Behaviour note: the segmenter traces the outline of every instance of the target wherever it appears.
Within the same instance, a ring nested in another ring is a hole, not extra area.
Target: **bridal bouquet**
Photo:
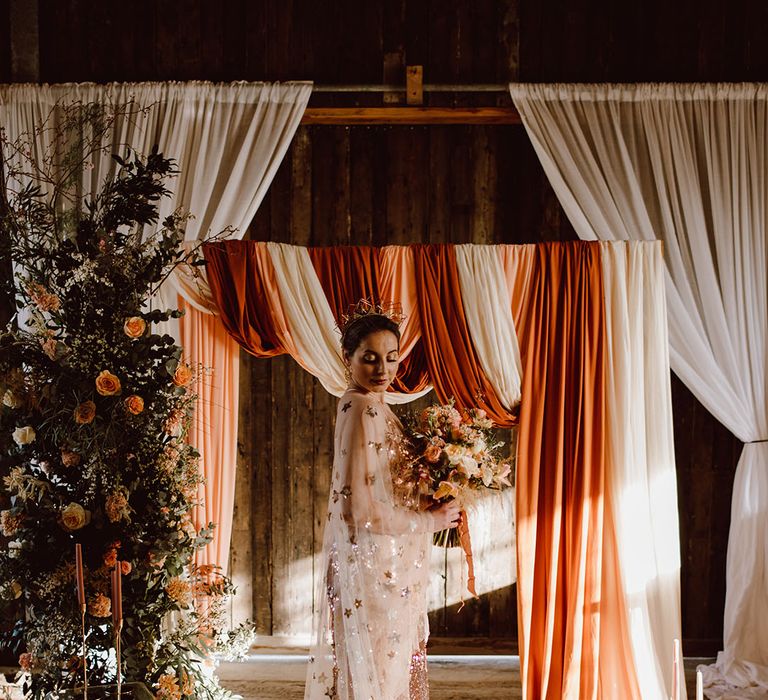
[[[498,451],[504,444],[495,440],[491,431],[493,423],[482,409],[470,409],[459,412],[452,401],[445,405],[433,405],[423,410],[417,418],[410,436],[413,452],[411,461],[420,493],[429,496],[437,502],[455,499],[462,508],[471,503],[478,490],[485,489],[500,490],[506,486],[511,486],[509,479],[511,464],[499,458]],[[440,546],[459,546],[459,534],[455,528],[434,534],[434,543]]]

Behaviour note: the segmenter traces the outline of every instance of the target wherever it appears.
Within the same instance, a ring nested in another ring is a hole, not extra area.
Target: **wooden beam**
[[[521,124],[520,115],[515,108],[494,107],[472,108],[386,107],[353,107],[351,108],[307,108],[301,121],[302,125],[381,125],[385,124],[396,125],[467,124]]]

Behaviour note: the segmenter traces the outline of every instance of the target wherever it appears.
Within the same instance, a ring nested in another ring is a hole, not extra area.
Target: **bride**
[[[304,700],[425,700],[429,695],[426,667],[426,644],[428,636],[427,597],[431,533],[456,526],[460,510],[450,503],[430,511],[419,511],[419,495],[402,468],[402,426],[383,398],[397,371],[400,333],[396,322],[379,307],[367,306],[347,322],[342,329],[342,351],[348,371],[348,388],[337,404],[333,472],[321,562],[324,572],[315,607],[314,634]]]

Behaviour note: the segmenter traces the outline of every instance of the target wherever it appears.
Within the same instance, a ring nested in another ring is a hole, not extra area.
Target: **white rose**
[[[35,440],[36,434],[34,430],[31,426],[17,427],[13,434],[13,440],[20,446],[29,444]]]
[[[469,456],[462,456],[459,461],[457,467],[459,472],[462,473],[469,478],[477,476],[480,472],[480,466],[476,460]]]
[[[20,407],[21,403],[19,399],[15,395],[11,389],[7,389],[3,396],[2,403],[7,407],[14,409]]]

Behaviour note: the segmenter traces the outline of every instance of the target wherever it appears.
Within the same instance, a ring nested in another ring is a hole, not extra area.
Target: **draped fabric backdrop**
[[[92,168],[84,170],[80,187],[86,195],[95,191],[116,172],[117,165],[111,156],[129,147],[141,154],[148,154],[155,143],[166,156],[176,160],[181,173],[167,184],[173,195],[160,203],[160,221],[179,208],[194,215],[186,225],[186,241],[195,242],[228,229],[225,236],[239,239],[244,234],[282,160],[301,119],[311,91],[311,83],[244,83],[220,84],[195,82],[187,83],[143,83],[32,85],[13,85],[0,87],[0,121],[11,143],[21,136],[29,139],[32,156],[39,161],[51,150],[51,131],[36,129],[43,124],[54,126],[62,118],[61,104],[78,102],[118,108],[111,132],[104,137],[104,151],[93,156]],[[197,561],[227,567],[233,502],[238,406],[238,348],[209,320],[197,317],[201,313],[210,313],[206,276],[193,279],[187,270],[178,269],[153,303],[162,308],[175,308],[181,302],[187,314],[177,326],[163,328],[180,340],[185,339],[186,360],[213,369],[213,374],[203,383],[189,440],[200,449],[202,468],[207,480],[202,507],[197,514],[197,524],[218,523],[212,546],[198,552]],[[205,329],[211,336],[197,341],[194,332]],[[219,433],[214,439],[209,428],[215,424]]]
[[[379,291],[381,298],[401,302],[409,316],[404,325],[402,347],[406,360],[399,373],[401,400],[412,398],[420,385],[407,375],[420,366],[442,401],[454,396],[459,406],[484,404],[500,424],[513,419],[522,387],[517,469],[517,554],[522,678],[525,698],[666,698],[671,684],[672,640],[680,635],[679,556],[675,470],[671,434],[671,401],[660,244],[569,244],[530,246],[406,246],[309,249],[275,243],[225,242],[205,245],[211,291],[227,331],[247,350],[260,358],[288,352],[328,387],[335,388],[339,337],[322,328],[362,293]]]
[[[768,86],[760,84],[715,84],[711,85],[512,85],[512,96],[549,179],[578,235],[584,239],[664,240],[666,255],[665,274],[672,369],[706,408],[746,444],[735,475],[727,562],[724,649],[713,666],[704,668],[709,697],[764,697],[768,692],[768,588],[768,350],[768,248],[766,233],[768,210]],[[662,626],[661,621],[650,621],[654,629]]]

